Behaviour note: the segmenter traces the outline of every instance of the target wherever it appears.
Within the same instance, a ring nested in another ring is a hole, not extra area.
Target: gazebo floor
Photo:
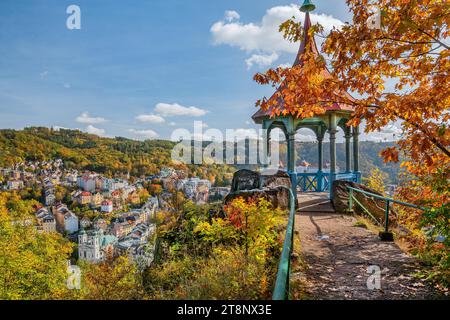
[[[297,198],[298,198],[299,210],[301,212],[319,212],[334,213],[335,210],[329,199],[329,192],[309,192],[307,193],[298,193]]]

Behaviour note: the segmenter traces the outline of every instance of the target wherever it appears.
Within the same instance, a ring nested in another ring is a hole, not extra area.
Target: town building
[[[92,195],[91,193],[87,191],[83,191],[79,196],[78,201],[80,205],[89,205],[91,202]]]
[[[52,206],[55,204],[56,200],[56,199],[53,187],[49,189],[45,189],[44,193],[45,201],[45,205],[48,206]]]
[[[116,179],[104,178],[102,180],[102,189],[106,191],[111,192],[122,189],[128,187],[128,182],[124,180],[120,179]]]
[[[42,222],[42,227],[44,232],[47,233],[52,233],[56,232],[56,221],[55,217],[51,214],[50,214],[43,217]]]
[[[95,207],[100,207],[104,199],[102,194],[100,193],[96,193],[92,195],[90,203],[91,207],[97,208]]]
[[[24,185],[23,181],[19,180],[11,180],[7,182],[7,189],[12,191],[13,190],[19,190],[23,188],[24,186]]]
[[[98,229],[88,231],[82,230],[78,237],[78,255],[79,259],[92,263],[97,263],[113,259],[114,257],[114,246],[117,242],[117,238],[113,236],[109,235],[104,235],[104,231]]]
[[[83,217],[80,221],[80,225],[82,229],[86,229],[91,227],[92,223],[90,219],[87,217]]]
[[[101,218],[102,217],[98,217],[94,219],[94,222],[93,227],[96,229],[100,229],[105,232],[107,231],[108,225],[105,219]]]
[[[56,221],[57,226],[57,230],[61,233],[67,232],[69,234],[76,233],[79,229],[79,220],[77,216],[67,208],[67,206],[63,204],[54,207],[54,214]]]
[[[101,207],[101,211],[105,213],[112,213],[113,211],[113,202],[110,200],[106,200],[102,202]]]
[[[96,188],[96,182],[98,178],[98,174],[86,173],[81,176],[77,178],[77,183],[78,187],[85,191],[90,192],[94,192]]]
[[[177,186],[177,190],[182,190],[185,195],[188,199],[192,200],[197,203],[207,203],[209,195],[209,191],[211,187],[211,182],[208,180],[196,178],[185,179],[179,180]]]
[[[49,212],[48,208],[43,207],[34,213],[35,216],[37,221],[37,227],[36,225],[37,230],[48,233],[56,232],[56,220],[53,214]]]

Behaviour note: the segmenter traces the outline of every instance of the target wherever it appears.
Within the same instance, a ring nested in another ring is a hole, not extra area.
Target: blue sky
[[[251,123],[250,117],[256,111],[254,104],[257,99],[272,92],[271,88],[258,86],[252,79],[254,73],[272,66],[292,63],[298,45],[291,46],[276,39],[278,20],[292,16],[294,1],[272,0],[113,0],[27,0],[1,0],[0,6],[0,128],[22,128],[26,126],[55,126],[79,129],[108,136],[123,136],[140,139],[157,137],[167,139],[175,128],[192,129],[193,121],[204,121],[209,128],[258,128]],[[317,7],[315,14],[324,14],[321,19],[327,25],[350,20],[344,0],[314,0]],[[73,3],[81,8],[81,30],[68,30],[66,8]]]

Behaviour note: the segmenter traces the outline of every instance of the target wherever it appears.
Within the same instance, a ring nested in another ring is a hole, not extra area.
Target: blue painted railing
[[[346,173],[339,173],[333,174],[319,171],[315,173],[296,173],[297,179],[296,186],[303,192],[321,192],[330,191],[333,181],[342,180],[359,183],[360,181],[360,173],[356,172]]]

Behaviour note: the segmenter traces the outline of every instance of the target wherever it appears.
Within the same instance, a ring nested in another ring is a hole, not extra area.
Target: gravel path
[[[307,266],[305,271],[293,275],[301,280],[304,293],[308,299],[368,299],[372,300],[387,299],[434,299],[442,297],[436,290],[423,281],[412,276],[420,267],[417,260],[403,252],[395,243],[383,242],[370,230],[355,226],[357,220],[353,217],[334,213],[311,212],[298,214],[296,218],[296,229],[299,233],[301,245],[301,256]],[[372,277],[377,270],[377,266],[381,272],[380,283],[381,289],[368,289],[367,281],[372,274],[370,283],[376,287],[376,277]],[[375,265],[371,274],[367,269]]]

